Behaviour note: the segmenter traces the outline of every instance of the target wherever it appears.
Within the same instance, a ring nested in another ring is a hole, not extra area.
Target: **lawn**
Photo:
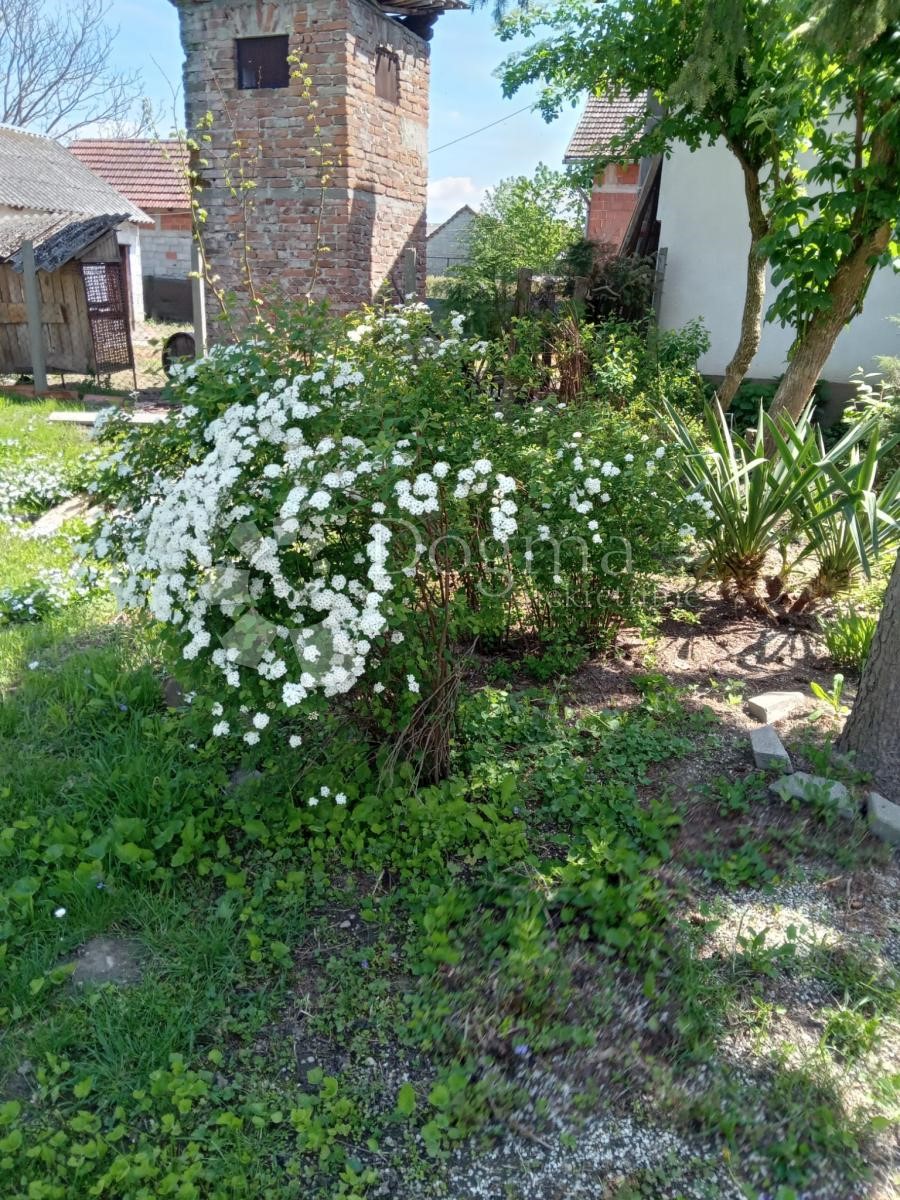
[[[283,740],[258,753],[209,737],[208,722],[168,682],[175,658],[155,626],[117,609],[102,585],[48,599],[41,618],[0,625],[0,1194],[7,1200],[93,1197],[369,1197],[509,1200],[770,1197],[891,1197],[900,1099],[900,872],[885,848],[825,805],[789,805],[772,797],[749,752],[746,697],[770,687],[799,686],[809,698],[783,729],[796,766],[821,771],[836,724],[808,687],[830,688],[833,666],[811,628],[771,628],[700,589],[675,600],[655,631],[625,631],[614,654],[580,661],[475,654],[467,671],[448,778],[429,787],[362,741],[350,726],[328,727],[299,754]],[[85,482],[91,446],[84,431],[46,424],[47,407],[11,401],[0,406],[0,480],[16,479],[5,512],[35,513]],[[0,526],[1,586],[31,596],[40,571],[69,568],[85,530],[76,520],[45,540]],[[45,470],[47,484],[32,496],[20,481]],[[845,765],[828,763],[854,789],[862,778]],[[351,804],[334,803],[335,763]]]

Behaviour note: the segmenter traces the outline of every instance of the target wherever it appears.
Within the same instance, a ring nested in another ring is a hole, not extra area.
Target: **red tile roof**
[[[72,142],[67,149],[84,164],[145,211],[190,211],[190,200],[185,174],[187,166],[187,150],[177,141],[157,141],[141,139],[85,139]]]
[[[630,123],[649,109],[646,95],[636,98],[624,97],[599,97],[593,96],[588,98],[585,109],[566,150],[563,162],[572,163],[600,157],[609,152],[613,140],[622,136],[629,127]]]

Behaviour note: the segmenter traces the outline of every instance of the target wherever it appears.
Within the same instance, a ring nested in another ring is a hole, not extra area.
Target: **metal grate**
[[[130,319],[121,263],[116,262],[82,263],[81,267],[93,344],[96,373],[107,373],[135,367],[130,332]]]

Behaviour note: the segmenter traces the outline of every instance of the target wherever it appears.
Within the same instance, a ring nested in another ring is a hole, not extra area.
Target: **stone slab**
[[[768,726],[789,716],[804,704],[806,698],[802,692],[796,691],[770,691],[748,699],[747,705],[750,715]]]
[[[29,531],[31,537],[41,537],[50,536],[56,533],[66,521],[78,517],[90,517],[99,512],[99,508],[91,506],[90,502],[87,498],[80,496],[73,496],[50,509],[34,522]]]
[[[83,412],[61,411],[54,412],[48,415],[47,420],[53,423],[63,423],[93,426],[99,413],[113,411],[109,409],[100,409],[95,411]],[[146,425],[160,423],[167,419],[170,410],[163,411],[147,410],[125,414],[131,423],[137,425]]]
[[[873,835],[892,845],[900,845],[900,806],[888,800],[876,792],[869,792],[867,799],[867,812],[869,827]]]
[[[793,768],[790,757],[774,727],[770,725],[765,725],[751,731],[751,745],[755,764],[759,769],[766,770],[774,768],[779,770],[784,774],[792,774]]]
[[[140,944],[133,939],[99,936],[90,940],[79,948],[75,960],[75,968],[71,977],[72,983],[78,986],[89,984],[99,985],[109,983],[119,986],[130,986],[139,983],[143,975],[144,951]]]
[[[840,782],[802,772],[794,772],[770,783],[770,791],[783,800],[794,798],[806,801],[821,797],[826,803],[830,803],[844,816],[852,818],[857,815],[856,806],[846,786]]]

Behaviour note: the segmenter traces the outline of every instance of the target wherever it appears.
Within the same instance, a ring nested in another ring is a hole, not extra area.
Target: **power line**
[[[533,104],[528,104],[522,108],[501,118],[431,150],[428,154],[432,154],[461,142],[497,125],[527,110],[533,109]]]

